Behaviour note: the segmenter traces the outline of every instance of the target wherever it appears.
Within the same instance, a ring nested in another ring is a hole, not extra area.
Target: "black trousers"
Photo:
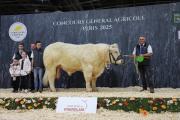
[[[34,73],[32,71],[29,76],[30,85],[30,89],[33,90],[34,90]]]
[[[11,84],[13,88],[13,90],[17,91],[19,87],[20,79],[20,77],[16,77],[15,81],[14,79],[13,81],[13,77],[11,77]]]
[[[25,89],[30,89],[30,82],[29,75],[25,75],[27,76],[20,76],[20,85],[19,83],[20,90]]]
[[[142,82],[143,89],[145,89],[146,90],[149,85],[150,90],[151,89],[154,89],[154,82],[152,78],[152,67],[150,66],[140,65],[142,66],[138,66],[138,69],[140,73],[140,75]]]

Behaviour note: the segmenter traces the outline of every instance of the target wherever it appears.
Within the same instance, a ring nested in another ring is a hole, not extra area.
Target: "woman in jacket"
[[[29,90],[31,85],[30,84],[30,76],[29,75],[31,71],[31,63],[28,56],[27,57],[27,53],[25,51],[23,52],[22,53],[22,59],[19,60],[20,66],[20,79],[21,77],[20,82],[20,89],[25,90],[25,92],[29,92],[27,91]]]

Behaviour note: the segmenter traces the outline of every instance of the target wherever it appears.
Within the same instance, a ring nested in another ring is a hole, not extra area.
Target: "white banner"
[[[56,112],[65,113],[96,113],[97,107],[97,97],[59,97],[58,100],[56,107]]]
[[[178,32],[178,39],[180,39],[180,29]]]

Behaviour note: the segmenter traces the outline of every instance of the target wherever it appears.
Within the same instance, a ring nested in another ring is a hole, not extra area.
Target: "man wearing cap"
[[[136,59],[137,60],[138,66],[139,74],[140,72],[140,77],[142,81],[143,89],[139,91],[142,91],[140,92],[147,90],[147,86],[149,86],[150,90],[150,93],[154,93],[154,84],[152,78],[152,73],[151,62],[151,58],[153,54],[153,53],[151,45],[146,42],[146,38],[144,36],[140,36],[139,39],[138,43],[135,47],[133,51],[133,53],[131,57],[135,58]],[[136,58],[139,58],[137,59]]]

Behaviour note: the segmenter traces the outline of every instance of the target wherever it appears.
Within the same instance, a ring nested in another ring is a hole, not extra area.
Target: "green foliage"
[[[147,113],[145,112],[154,113],[159,113],[168,111],[169,112],[180,112],[180,98],[138,98],[132,97],[128,98],[114,97],[102,97],[98,98],[98,103],[97,108],[99,108],[101,107],[105,109],[114,110],[122,110],[127,112],[132,111],[139,113]],[[38,98],[36,97],[34,98],[0,98],[0,107],[5,108],[9,110],[26,109],[41,109],[46,108],[55,109],[56,107],[57,97],[42,97]]]

